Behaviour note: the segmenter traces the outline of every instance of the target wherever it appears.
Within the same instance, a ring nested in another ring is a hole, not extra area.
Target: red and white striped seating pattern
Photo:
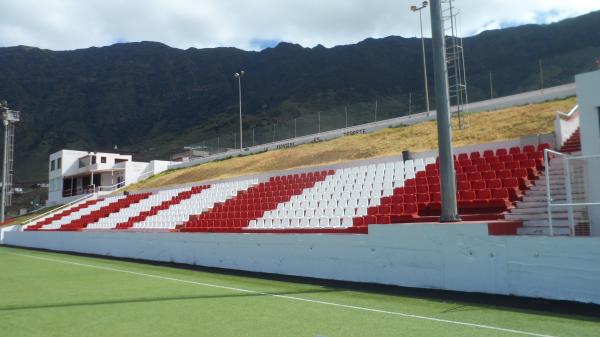
[[[163,230],[187,232],[227,232],[316,231],[365,232],[370,224],[384,224],[414,222],[436,222],[441,209],[439,167],[435,158],[420,159],[356,166],[335,170],[319,171],[270,177],[265,181],[246,179],[200,186],[87,200],[30,225],[25,230]],[[458,208],[463,220],[488,220],[501,219],[503,213],[522,197],[543,168],[543,150],[548,144],[530,146],[458,154],[455,158],[457,185]]]

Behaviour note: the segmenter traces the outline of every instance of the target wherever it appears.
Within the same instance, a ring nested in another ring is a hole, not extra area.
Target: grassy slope
[[[412,126],[386,129],[369,134],[348,136],[325,142],[303,145],[296,147],[199,165],[194,167],[173,171],[157,176],[130,187],[131,190],[192,182],[210,179],[218,179],[272,171],[326,164],[330,164],[353,160],[398,155],[404,150],[419,151],[437,149],[437,136],[436,121],[431,121]],[[568,111],[575,103],[575,98],[504,109],[499,111],[475,113],[469,116],[470,129],[454,131],[454,146],[459,146],[517,138],[521,136],[547,133],[553,131],[553,122],[556,110]]]
[[[5,225],[0,225],[0,227],[6,226],[10,226],[15,224],[19,224],[24,222],[37,216],[50,211],[57,208],[61,206],[62,205],[55,205],[57,206],[52,206],[43,208],[32,213],[26,215],[15,217],[14,220],[9,223]]]
[[[596,319],[429,298],[407,295],[372,293],[323,286],[228,275],[50,253],[0,247],[0,266],[4,271],[0,277],[0,325],[3,335],[12,337],[127,336],[131,337],[176,336],[262,336],[325,336],[329,337],[376,336],[440,336],[453,337],[517,336],[508,332],[430,321],[390,314],[339,307],[272,296],[280,295],[472,323],[558,336],[596,336],[600,328],[600,321]],[[147,274],[262,292],[243,292],[151,277]],[[114,270],[91,268],[84,264],[91,264]],[[120,272],[113,269],[146,274],[144,275]]]

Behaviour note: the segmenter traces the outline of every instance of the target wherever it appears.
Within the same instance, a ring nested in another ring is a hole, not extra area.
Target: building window
[[[103,156],[101,158],[101,163],[105,164],[106,162],[107,164],[107,158]]]
[[[92,165],[96,164],[96,156],[92,156],[91,159],[91,163]]]
[[[56,167],[59,171],[61,169],[62,165],[62,158],[60,157],[56,159]]]
[[[85,160],[82,158],[81,157],[78,161],[78,167],[81,168],[85,167],[86,165]]]
[[[51,160],[50,167],[50,171],[54,171],[55,169],[55,160]]]

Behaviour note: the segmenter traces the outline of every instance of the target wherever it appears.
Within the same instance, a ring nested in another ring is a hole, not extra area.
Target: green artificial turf
[[[336,337],[365,336],[462,336],[528,336],[520,333],[451,323],[451,321],[517,330],[534,334],[554,336],[600,336],[600,319],[562,315],[489,305],[472,304],[446,300],[362,291],[209,272],[104,259],[0,247],[0,336],[12,337],[125,336],[195,336],[233,337],[248,336]],[[437,322],[426,318],[446,320]],[[402,314],[421,316],[413,318]]]

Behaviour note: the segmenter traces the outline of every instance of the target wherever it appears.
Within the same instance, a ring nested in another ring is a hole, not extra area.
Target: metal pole
[[[7,176],[8,154],[8,121],[3,119],[4,131],[4,140],[2,172],[2,182],[0,206],[0,222],[5,222],[5,207],[6,203],[7,183]]]
[[[409,115],[413,114],[412,113],[412,92],[409,92]]]
[[[217,139],[217,152],[220,152],[220,136],[218,136]]]
[[[298,137],[297,136],[297,118],[294,118],[294,138]]]
[[[419,9],[420,28],[421,32],[422,52],[423,63],[424,81],[425,90],[426,102],[426,111],[429,112],[430,110],[429,94],[428,89],[428,77],[427,72],[426,57],[425,46],[423,30],[421,9],[420,11]]]
[[[375,104],[375,123],[377,120],[378,104],[378,100],[376,97]]]
[[[253,126],[252,133],[252,145],[254,148],[255,144],[255,129]]]
[[[492,73],[490,70],[489,74],[489,78],[490,92],[490,99],[493,99],[493,82]]]
[[[348,110],[346,105],[345,107],[345,125],[347,129],[348,126]]]
[[[243,143],[242,138],[243,140],[242,125],[242,94],[241,89],[242,91],[241,84],[241,76],[242,75],[238,76],[239,97],[239,112],[240,132],[240,150],[244,149],[243,148]],[[243,74],[243,73],[244,72],[240,73]]]
[[[572,202],[573,204],[572,197],[571,172],[570,167],[570,162],[568,156],[564,160],[566,167],[565,166],[566,184],[566,201],[568,205],[569,203],[568,210],[568,215],[569,227],[571,232],[571,236],[575,236],[575,223]]]
[[[550,236],[554,236],[554,232],[552,214],[552,202],[550,186],[550,182],[549,177],[550,179],[549,164],[549,153],[546,148],[544,151],[544,162],[545,168],[546,184],[546,188],[547,206],[548,220]]]
[[[440,222],[452,222],[460,220],[457,209],[456,190],[456,181],[453,157],[452,142],[452,136],[450,118],[450,113],[447,68],[445,49],[444,31],[442,17],[440,0],[432,0],[430,10],[431,18],[434,70],[437,120],[440,167],[441,193],[441,211]]]
[[[274,123],[273,126],[273,137],[272,142],[275,142],[275,133],[276,123]]]
[[[540,82],[541,90],[545,89],[544,88],[544,81],[542,60],[540,58],[539,60],[539,64],[540,78]]]
[[[321,115],[319,110],[318,115],[318,133],[322,132],[321,131]]]

